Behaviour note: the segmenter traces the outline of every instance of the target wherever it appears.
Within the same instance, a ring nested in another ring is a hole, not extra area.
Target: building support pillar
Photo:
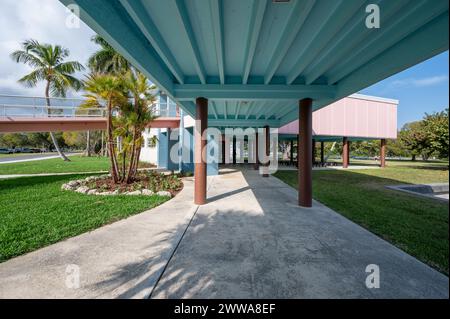
[[[222,135],[221,148],[222,151],[221,152],[222,164],[225,165],[226,163],[226,150],[225,135]]]
[[[380,167],[384,168],[386,166],[385,162],[386,152],[386,139],[381,139],[380,146]]]
[[[236,163],[236,156],[237,152],[236,147],[236,136],[233,136],[232,146],[233,150],[232,148],[233,165],[237,164]]]
[[[312,139],[312,164],[314,165],[316,157],[316,143],[315,139]]]
[[[259,170],[259,153],[258,155],[259,149],[259,138],[258,133],[256,130],[255,137],[255,143],[254,152],[255,154],[254,159],[255,161],[254,166],[254,170]]]
[[[300,206],[305,207],[312,207],[312,99],[306,98],[299,101],[299,121],[298,156],[298,201]]]
[[[264,165],[263,177],[269,177],[269,173],[270,157],[269,159],[270,153],[270,129],[268,125],[266,125],[265,127],[264,125],[265,143],[265,153],[267,161],[267,163],[264,163],[263,167]]]
[[[344,137],[343,140],[343,149],[342,153],[343,163],[343,168],[348,168],[350,160],[350,142],[349,142],[347,137]]]
[[[322,167],[324,164],[324,143],[322,140],[320,143],[320,160]]]
[[[294,141],[292,139],[290,142],[290,164],[292,167],[294,160],[293,161],[294,156],[293,158],[294,145]]]
[[[196,98],[196,110],[195,133],[195,157],[194,180],[194,203],[197,205],[202,205],[206,203],[207,191],[207,178],[206,149],[207,142],[206,137],[203,138],[205,132],[207,128],[208,100],[202,97]]]

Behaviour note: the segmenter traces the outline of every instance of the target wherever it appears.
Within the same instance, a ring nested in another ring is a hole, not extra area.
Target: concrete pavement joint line
[[[147,297],[146,295],[144,299],[151,299],[154,291],[158,285],[167,268],[169,264],[176,252],[187,231],[190,226],[200,207],[200,205],[196,205],[195,208],[187,225],[171,254],[165,265],[152,288],[151,291]],[[213,175],[208,185],[207,190],[210,190],[213,184],[214,179],[215,179]],[[190,212],[186,215],[189,216]]]
[[[190,226],[200,206],[198,205],[197,205],[186,227],[177,243],[169,257],[156,281],[151,290],[148,296],[145,296],[144,299],[151,299],[154,291],[158,285],[167,268],[169,264],[176,252],[180,244],[183,239],[185,234]]]

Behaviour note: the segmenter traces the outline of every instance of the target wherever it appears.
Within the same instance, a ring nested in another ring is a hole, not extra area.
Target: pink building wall
[[[398,101],[356,94],[340,100],[314,112],[313,113],[313,135],[328,136],[337,136],[369,138],[379,139],[383,138],[388,139],[397,139],[397,111]],[[280,128],[278,134],[298,134],[298,119]]]

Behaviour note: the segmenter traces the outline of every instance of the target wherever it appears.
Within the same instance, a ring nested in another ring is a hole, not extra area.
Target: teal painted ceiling
[[[448,0],[292,0],[285,2],[263,0],[59,0],[66,5],[77,4],[81,11],[81,19],[105,39],[171,97],[178,102],[187,113],[194,116],[196,96],[209,98],[208,117],[211,126],[269,126],[278,127],[298,118],[298,100],[307,97],[312,98],[316,109],[349,95],[448,49]],[[370,29],[365,26],[367,4],[378,4],[381,14],[381,25],[379,29]]]

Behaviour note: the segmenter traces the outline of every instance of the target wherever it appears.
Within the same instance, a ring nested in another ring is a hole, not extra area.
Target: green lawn
[[[109,167],[109,159],[102,157],[85,157],[77,155],[79,156],[70,156],[70,162],[65,162],[59,158],[49,159],[36,161],[32,161],[16,163],[0,164],[0,175],[17,174],[26,174],[49,173],[69,173],[105,171],[108,171]]]
[[[449,178],[448,163],[429,163],[397,162],[388,162],[385,169],[313,171],[313,197],[317,200],[390,242],[412,255],[435,268],[447,274],[449,270],[449,251],[448,204],[425,198],[420,198],[385,188],[386,185],[448,182]],[[297,189],[297,171],[279,171],[274,175]]]
[[[36,249],[85,232],[141,212],[156,206],[166,201],[169,197],[151,196],[91,196],[60,190],[62,184],[68,181],[80,178],[80,175],[72,175],[68,176],[31,177],[0,180],[0,262]],[[98,160],[91,160],[86,170],[107,169],[107,163],[104,159]],[[79,168],[84,159],[79,158],[71,164],[71,169]],[[50,159],[39,163],[46,167],[51,169]],[[38,165],[33,172],[38,172]]]

